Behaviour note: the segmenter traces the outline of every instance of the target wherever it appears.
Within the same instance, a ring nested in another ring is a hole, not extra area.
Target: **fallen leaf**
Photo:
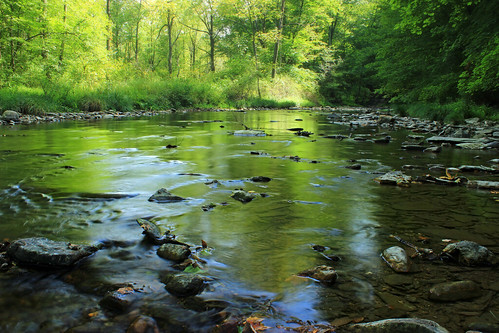
[[[271,327],[268,327],[262,324],[263,318],[255,317],[248,317],[246,320],[246,324],[249,324],[253,330],[258,331],[263,331],[268,329]]]
[[[135,290],[131,287],[122,287],[117,290],[118,293],[123,294],[128,294],[133,292]]]
[[[92,312],[88,314],[88,317],[93,318],[91,317],[96,317],[99,313],[97,310],[96,312]]]
[[[204,248],[207,248],[208,246],[206,242],[207,241],[201,240],[202,244],[203,249]]]

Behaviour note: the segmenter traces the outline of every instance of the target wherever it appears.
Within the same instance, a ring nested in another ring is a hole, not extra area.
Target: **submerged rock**
[[[462,265],[467,266],[485,266],[494,264],[496,260],[494,255],[491,251],[475,242],[469,241],[461,241],[459,242],[450,244],[446,246],[443,250],[442,255],[455,261]]]
[[[400,171],[391,171],[381,176],[376,178],[375,181],[379,182],[380,184],[393,185],[406,186],[410,184],[413,178],[409,176]]]
[[[245,190],[234,190],[231,195],[231,197],[243,203],[246,203],[251,201],[255,198],[257,197],[257,193],[244,191]]]
[[[179,262],[183,261],[189,257],[191,253],[191,252],[188,246],[184,245],[167,243],[168,244],[163,244],[159,249],[158,247],[157,253],[159,256],[165,259],[174,261]]]
[[[410,267],[410,263],[406,251],[402,248],[398,246],[392,246],[391,248],[385,249],[381,255],[382,259],[397,273],[404,273],[409,272]]]
[[[73,265],[78,261],[92,254],[98,250],[98,248],[93,246],[73,244],[61,241],[53,241],[46,238],[38,237],[32,238],[20,239],[13,242],[8,249],[7,253],[13,260],[21,264],[26,264],[30,265],[56,267],[65,267]]]
[[[349,326],[349,332],[364,332],[387,333],[399,333],[403,332],[420,333],[448,333],[450,332],[434,321],[424,319],[412,318],[395,318],[393,319],[388,319],[372,322],[353,325]]]
[[[303,276],[311,278],[328,285],[332,285],[336,282],[337,278],[337,274],[335,270],[331,266],[321,265],[298,273],[299,276]]]
[[[162,277],[161,280],[165,285],[165,289],[171,294],[175,296],[182,297],[194,296],[202,292],[206,286],[206,279],[196,274],[189,274],[183,273],[181,274],[168,274]]]
[[[121,312],[126,312],[137,299],[138,297],[137,293],[132,287],[128,286],[129,287],[122,287],[117,290],[106,293],[99,303],[103,308],[114,311]]]
[[[473,181],[469,181],[467,185],[468,187],[473,188],[491,190],[499,190],[499,181],[485,181],[475,180]]]
[[[159,333],[160,331],[158,326],[154,318],[147,316],[141,315],[135,319],[130,325],[127,330],[126,333]]]
[[[165,203],[176,202],[185,200],[185,198],[179,196],[173,195],[166,189],[165,188],[161,188],[148,199],[148,201],[152,201],[160,203]]]
[[[481,290],[478,284],[472,281],[457,281],[453,282],[447,282],[435,285],[429,291],[429,297],[431,300],[447,302],[452,301],[465,300],[475,298],[481,296]]]

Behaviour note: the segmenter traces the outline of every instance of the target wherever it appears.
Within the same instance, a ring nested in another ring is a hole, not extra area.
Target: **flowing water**
[[[154,317],[165,331],[204,331],[215,324],[214,313],[222,308],[236,316],[259,315],[270,326],[297,326],[289,321],[346,322],[352,319],[368,321],[396,317],[416,317],[434,320],[453,332],[464,332],[471,322],[498,324],[499,306],[496,295],[499,290],[497,268],[467,268],[436,261],[416,260],[411,274],[395,274],[379,257],[387,246],[402,245],[389,235],[396,235],[419,246],[441,251],[446,239],[475,241],[499,254],[499,205],[497,194],[460,187],[417,185],[405,188],[380,185],[372,180],[380,174],[410,164],[423,167],[407,172],[413,176],[429,173],[427,164],[454,166],[465,164],[485,164],[495,156],[491,151],[469,151],[447,148],[439,155],[400,150],[400,144],[410,132],[400,130],[388,133],[395,139],[389,144],[329,139],[321,135],[377,134],[382,130],[372,127],[356,129],[331,123],[326,114],[300,111],[253,111],[249,112],[204,112],[176,113],[145,119],[105,120],[91,123],[73,122],[0,128],[0,238],[6,240],[39,236],[76,243],[95,244],[106,241],[116,245],[99,251],[70,272],[43,271],[20,267],[0,275],[0,327],[3,332],[56,332],[79,326],[81,331],[124,332],[132,315],[115,316],[101,309],[99,287],[119,283],[130,283],[141,290],[140,312]],[[145,243],[136,218],[149,218],[165,231],[170,229],[180,241],[199,245],[203,239],[211,249],[199,255],[205,259],[203,274],[213,279],[208,289],[192,301],[183,301],[169,295],[158,278],[162,272],[172,270],[171,263],[155,255],[157,247]],[[427,299],[427,291],[435,282],[474,279],[483,289],[482,296],[471,301],[437,303]],[[331,265],[338,271],[338,281],[332,288],[295,275],[302,271],[322,264]],[[189,200],[173,203],[148,202],[148,198],[161,187]],[[266,194],[244,205],[230,197],[232,191],[239,188]],[[242,123],[250,128],[264,130],[267,136],[237,136],[229,132],[243,129]],[[328,255],[340,256],[341,260],[333,263],[311,248],[315,244],[326,246]],[[297,136],[288,128],[301,127],[315,134],[309,137]],[[269,183],[251,182],[253,175],[273,178]],[[348,169],[352,159],[363,165],[361,170]],[[223,304],[207,311],[203,302]],[[490,175],[469,175],[470,178],[493,179]],[[201,207],[215,203],[215,208],[207,211]]]

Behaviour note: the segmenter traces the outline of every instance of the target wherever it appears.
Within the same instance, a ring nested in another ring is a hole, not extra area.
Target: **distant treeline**
[[[49,111],[109,109],[151,109],[177,107],[267,106],[272,107],[323,105],[374,105],[391,102],[400,111],[441,120],[458,121],[466,117],[499,118],[496,112],[499,102],[499,1],[493,0],[169,0],[0,0],[0,108],[33,113]]]

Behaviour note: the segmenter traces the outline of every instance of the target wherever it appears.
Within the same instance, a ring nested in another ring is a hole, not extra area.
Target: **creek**
[[[139,313],[148,314],[167,327],[172,320],[183,330],[197,332],[208,330],[217,323],[212,318],[220,308],[200,312],[198,302],[222,303],[224,311],[243,317],[253,315],[265,318],[265,325],[293,327],[305,321],[318,322],[368,321],[399,317],[415,317],[434,320],[452,332],[465,332],[471,323],[499,324],[499,272],[497,267],[464,267],[435,260],[415,260],[410,274],[396,274],[380,259],[380,253],[388,247],[401,244],[389,235],[396,235],[412,243],[440,252],[449,240],[472,240],[499,254],[499,195],[487,191],[465,188],[424,184],[407,187],[384,186],[373,181],[377,176],[408,164],[422,167],[405,171],[411,175],[445,175],[428,171],[428,165],[437,164],[454,167],[469,164],[486,164],[495,157],[497,150],[479,151],[444,148],[440,154],[401,150],[399,145],[412,133],[406,130],[387,131],[392,138],[389,144],[324,138],[329,135],[374,135],[387,130],[369,126],[356,128],[335,124],[322,112],[281,110],[237,112],[178,112],[149,118],[68,122],[0,127],[0,240],[8,241],[28,237],[41,237],[83,244],[113,243],[118,245],[101,250],[70,271],[55,271],[18,267],[0,275],[0,330],[4,332],[54,332],[82,326],[81,331],[106,327],[106,332],[124,332],[130,321],[130,315],[113,315],[100,308],[98,286],[129,282],[142,291]],[[190,301],[180,300],[168,294],[158,277],[164,271],[172,270],[170,262],[155,255],[157,246],[146,244],[137,218],[151,219],[164,231],[170,230],[183,242],[200,245],[204,239],[210,250],[200,255],[206,262],[201,273],[212,278],[208,289]],[[428,300],[427,293],[433,284],[456,280],[473,280],[481,286],[483,295],[472,300],[443,303]],[[332,265],[338,273],[338,281],[330,288],[295,274],[318,265]],[[148,198],[161,187],[188,200],[172,203],[149,202]],[[239,188],[266,194],[244,204],[231,198],[232,191]],[[243,125],[266,132],[267,136],[240,136],[230,132],[244,129]],[[326,253],[342,259],[333,263],[311,247],[317,244],[327,247]],[[288,129],[298,127],[313,133],[309,136],[298,136]],[[254,182],[249,179],[255,176],[271,177],[271,182]],[[493,175],[469,175],[470,178],[497,180]],[[354,163],[362,165],[360,170],[344,168]],[[214,209],[201,209],[213,202]]]

